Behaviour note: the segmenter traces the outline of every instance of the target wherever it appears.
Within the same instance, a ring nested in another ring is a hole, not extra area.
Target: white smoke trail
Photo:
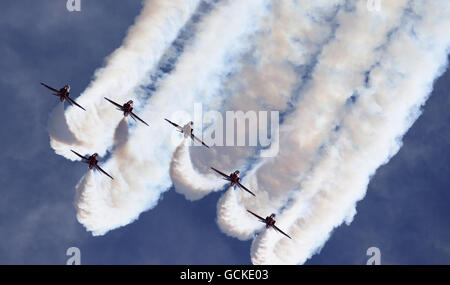
[[[302,176],[315,162],[316,156],[326,138],[332,134],[333,129],[339,117],[345,115],[345,103],[358,89],[364,83],[366,71],[379,60],[381,54],[376,48],[384,44],[386,37],[399,23],[404,6],[407,1],[397,1],[385,7],[382,19],[370,14],[364,5],[363,1],[359,1],[358,9],[354,12],[341,9],[338,14],[337,19],[339,26],[334,37],[324,49],[318,58],[318,62],[307,90],[303,94],[297,110],[286,118],[285,125],[293,126],[292,130],[280,138],[280,153],[274,160],[267,160],[257,173],[257,185],[253,185],[260,191],[268,191],[270,195],[270,201],[265,201],[279,208],[284,204],[286,196],[299,183]]]
[[[253,264],[302,264],[323,246],[334,228],[345,222],[350,223],[356,212],[356,202],[364,197],[370,178],[379,166],[388,161],[401,147],[400,139],[420,114],[420,108],[431,91],[433,81],[443,70],[450,42],[450,5],[444,0],[435,1],[413,0],[383,1],[381,12],[367,10],[367,1],[252,1],[223,1],[201,22],[196,37],[180,58],[174,71],[166,78],[140,114],[145,118],[151,118],[151,128],[139,125],[128,134],[127,121],[122,121],[116,129],[100,131],[106,145],[116,144],[115,152],[103,167],[115,176],[114,182],[98,174],[88,173],[77,186],[77,218],[95,236],[130,223],[142,212],[156,205],[162,193],[170,187],[172,179],[177,191],[193,201],[224,185],[217,177],[201,175],[213,164],[221,165],[221,169],[245,165],[245,159],[255,154],[254,149],[220,149],[188,148],[185,141],[172,153],[174,146],[162,138],[169,137],[172,127],[162,120],[180,110],[187,111],[198,101],[208,108],[288,111],[283,124],[292,130],[281,134],[279,156],[257,162],[242,182],[256,193],[256,198],[234,189],[228,189],[218,202],[217,223],[224,233],[242,240],[250,239],[265,226],[247,213],[246,208],[264,216],[277,212],[277,226],[292,236],[293,241],[272,230],[263,230],[252,242],[251,255]],[[80,128],[72,139],[66,132],[52,139],[52,145],[68,140],[55,148],[62,152],[69,145],[84,145],[86,151],[96,147],[104,151],[90,136],[95,128],[85,131]],[[131,89],[145,81],[146,70],[134,84]],[[264,18],[268,2],[273,5],[272,14]],[[115,126],[121,117],[111,112],[111,121]],[[298,70],[306,66],[312,69],[311,74]],[[265,24],[257,35],[262,18]],[[96,101],[93,95],[84,99]]]
[[[252,248],[252,263],[257,264],[290,264],[303,263],[322,246],[329,236],[333,228],[345,222],[350,223],[355,213],[356,202],[364,197],[369,180],[379,166],[387,162],[401,147],[400,139],[420,114],[420,107],[431,93],[433,80],[444,71],[450,41],[449,33],[450,23],[450,7],[446,1],[412,1],[399,28],[391,36],[390,42],[383,48],[383,55],[369,74],[370,86],[365,87],[361,84],[356,102],[347,108],[345,114],[338,117],[340,129],[333,133],[326,143],[321,155],[315,159],[312,169],[300,187],[301,191],[295,192],[293,198],[279,219],[279,224],[285,227],[295,240],[265,238],[255,239]]]
[[[103,234],[107,231],[131,222],[142,212],[156,205],[161,193],[170,188],[169,164],[173,148],[168,139],[173,128],[163,118],[171,119],[171,115],[180,110],[188,111],[195,102],[202,102],[204,106],[215,105],[222,100],[220,92],[221,84],[228,74],[238,69],[236,58],[248,49],[250,37],[258,29],[261,17],[267,12],[267,1],[254,0],[242,2],[237,0],[220,2],[198,25],[199,29],[192,44],[188,45],[179,59],[175,69],[162,83],[159,89],[148,101],[146,106],[141,113],[144,118],[155,118],[151,122],[151,127],[138,125],[131,132],[126,144],[116,149],[104,167],[110,170],[115,179],[111,181],[106,177],[86,176],[77,188],[82,198],[77,201],[78,219],[93,235]],[[101,198],[96,192],[105,193]]]
[[[261,223],[255,223],[255,220],[251,217],[250,217],[248,212],[240,206],[242,203],[242,195],[237,195],[236,191],[242,191],[240,190],[236,190],[230,187],[225,193],[219,200],[217,208],[217,222],[221,230],[225,233],[231,236],[236,237],[242,240],[246,240],[252,238],[255,231],[265,226]]]
[[[121,104],[131,99],[135,101],[140,99],[133,90],[140,85],[148,83],[149,74],[156,67],[164,53],[177,37],[180,30],[190,18],[201,0],[175,0],[171,1],[159,0],[147,0],[140,14],[136,19],[134,25],[130,28],[122,46],[113,52],[106,60],[106,66],[97,70],[93,80],[85,91],[76,99],[78,103],[86,108],[86,112],[74,107],[68,107],[64,117],[57,118],[59,123],[64,125],[57,128],[50,128],[50,143],[56,153],[71,159],[79,159],[70,152],[71,147],[82,153],[89,153],[96,152],[103,156],[113,143],[114,128],[124,116],[102,97],[107,97]],[[60,136],[60,128],[66,128],[71,135]]]
[[[250,55],[246,55],[242,60],[244,66],[241,72],[237,73],[225,82],[228,93],[232,94],[226,101],[223,109],[228,110],[276,110],[283,111],[289,108],[288,102],[294,100],[292,95],[295,89],[305,83],[303,78],[314,64],[314,60],[325,44],[333,35],[334,23],[330,21],[335,13],[336,7],[341,1],[278,1],[273,3],[272,13],[265,18],[262,30],[255,38],[255,42]],[[255,149],[251,147],[244,147],[240,148],[216,148],[213,156],[193,155],[195,168],[201,169],[203,165],[221,165],[227,169],[236,168],[242,168],[245,163],[244,159],[256,155]],[[237,132],[237,136],[246,137],[248,130],[258,128],[250,123],[249,127]],[[196,191],[204,185],[196,185],[196,181],[191,182],[192,191]],[[299,74],[299,66],[304,70]]]
[[[291,131],[281,136],[280,141],[280,152],[277,157],[263,161],[256,172],[249,179],[251,188],[257,191],[257,204],[254,210],[264,215],[269,215],[274,209],[281,209],[303,177],[314,164],[318,153],[325,139],[333,133],[333,125],[343,112],[346,101],[364,81],[364,72],[377,62],[381,55],[375,49],[383,44],[388,33],[398,25],[406,1],[396,1],[387,11],[382,20],[369,14],[360,1],[357,12],[341,8],[336,17],[337,23],[329,23],[333,25],[339,25],[332,40],[325,46],[317,60],[317,64],[307,89],[302,95],[302,99],[296,111],[287,117],[284,124],[292,127]],[[250,204],[242,203],[242,207],[250,207]]]
[[[315,1],[303,1],[288,0],[274,2],[272,12],[264,22],[263,30],[255,40],[254,48],[250,56],[244,58],[245,66],[242,72],[232,77],[227,83],[227,87],[232,95],[228,100],[226,107],[231,110],[277,110],[282,111],[288,108],[288,103],[294,99],[292,97],[295,89],[305,82],[303,75],[307,75],[307,70],[297,70],[311,68],[317,55],[326,43],[333,35],[334,26],[331,21],[341,0]]]
[[[190,138],[183,140],[175,150],[172,157],[170,165],[170,176],[175,188],[176,192],[184,195],[189,200],[198,200],[213,191],[217,191],[223,188],[226,182],[222,179],[212,173],[208,174],[201,174],[195,170],[192,164],[189,151]]]

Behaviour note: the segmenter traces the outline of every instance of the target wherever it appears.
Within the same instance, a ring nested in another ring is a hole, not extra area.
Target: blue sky
[[[152,210],[143,213],[136,222],[112,231],[101,237],[94,237],[77,222],[74,204],[76,183],[86,171],[85,165],[69,161],[55,154],[49,145],[47,123],[50,113],[59,102],[38,84],[42,81],[57,87],[70,83],[74,97],[83,91],[90,81],[95,70],[103,64],[104,58],[121,45],[122,40],[141,8],[141,1],[82,1],[82,11],[69,13],[66,9],[64,1],[1,1],[0,6],[0,55],[0,89],[3,106],[0,131],[0,178],[2,199],[0,199],[0,264],[64,264],[68,258],[65,254],[68,247],[80,247],[82,264],[250,264],[250,241],[243,242],[221,233],[216,223],[216,205],[221,193],[213,193],[197,202],[190,202],[172,190],[165,193],[160,203]],[[450,211],[447,206],[450,202],[449,179],[450,152],[447,148],[450,142],[449,113],[450,102],[447,91],[450,84],[450,71],[435,82],[434,92],[424,108],[424,112],[405,136],[403,148],[388,164],[378,169],[370,184],[365,199],[358,203],[356,216],[350,226],[344,225],[336,229],[319,254],[310,259],[306,264],[366,264],[366,249],[375,246],[381,249],[381,262],[385,264],[450,264]]]

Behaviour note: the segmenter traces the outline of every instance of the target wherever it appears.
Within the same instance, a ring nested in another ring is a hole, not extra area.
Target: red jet
[[[223,176],[224,179],[231,182],[230,186],[233,187],[237,186],[242,189],[246,191],[251,194],[251,195],[256,196],[256,195],[240,183],[239,170],[237,170],[234,172],[228,175],[212,167],[210,168],[213,169],[213,170]]]
[[[72,152],[81,158],[83,162],[89,164],[89,169],[93,169],[94,168],[100,171],[112,179],[113,179],[113,177],[103,170],[98,164],[98,158],[97,160],[98,154],[96,153],[88,157],[83,156],[80,154],[72,150],[71,150]]]
[[[276,222],[274,218],[276,214],[272,213],[269,217],[268,215],[265,219],[258,215],[248,210],[247,211],[256,217],[262,222],[266,224],[266,228],[270,228],[271,227],[275,229],[277,231],[281,233],[290,239],[292,239],[292,238],[277,227],[275,225]]]
[[[123,111],[124,116],[126,117],[129,115],[135,120],[137,119],[143,123],[148,126],[148,124],[131,111],[133,110],[133,103],[133,102],[134,101],[130,100],[126,103],[122,105],[119,104],[105,97],[104,97],[105,99],[114,105],[119,109],[117,110]]]
[[[70,86],[68,85],[66,85],[62,88],[58,90],[49,86],[44,83],[41,82],[40,84],[54,92],[56,92],[52,94],[60,97],[60,101],[63,102],[64,100],[68,101],[71,105],[75,105],[82,109],[86,111],[82,106],[77,103],[71,98],[70,97]]]

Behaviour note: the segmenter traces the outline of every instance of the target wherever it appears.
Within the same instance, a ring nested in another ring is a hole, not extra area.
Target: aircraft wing
[[[256,196],[256,195],[244,186],[239,182],[237,182],[237,185],[242,189],[246,191],[251,194],[251,195]]]
[[[113,177],[103,170],[100,166],[96,165],[95,167],[104,174],[111,178],[111,179],[115,179]]]
[[[44,83],[40,82],[40,84],[49,89],[55,92],[59,93],[59,90],[57,90],[49,86]]]
[[[209,148],[209,146],[207,145],[193,134],[191,134],[191,138],[195,141],[197,141],[206,147]]]
[[[181,131],[183,128],[177,124],[170,121],[171,120],[166,119],[165,120],[174,126]]]
[[[259,219],[261,222],[266,223],[266,220],[260,216],[248,210],[246,211],[248,212]]]
[[[284,235],[290,239],[292,239],[292,238],[277,227],[274,225],[273,224],[273,228],[277,231]]]
[[[132,112],[130,114],[133,119],[137,119],[146,125],[149,126],[145,121],[140,118],[135,114]]]
[[[77,106],[85,111],[86,111],[83,107],[74,101],[74,100],[67,96],[68,97],[65,97],[69,103],[73,104]]]
[[[212,167],[210,168],[216,172],[221,175],[228,180],[230,180],[230,176]]]
[[[120,109],[123,110],[123,106],[105,97],[103,98],[105,99]]]
[[[70,150],[84,161],[84,162],[88,162],[90,160],[84,156],[83,156],[80,154],[72,150]]]

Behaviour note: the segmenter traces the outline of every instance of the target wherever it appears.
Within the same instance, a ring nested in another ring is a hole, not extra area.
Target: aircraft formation
[[[212,170],[221,175],[223,179],[230,182],[230,187],[239,188],[247,192],[255,197],[256,195],[246,187],[241,184],[239,175],[241,171],[237,170],[228,175],[225,173],[211,166]],[[58,90],[46,84],[41,82],[42,85],[52,91],[54,96],[58,96],[61,103],[65,100],[71,104],[76,106],[85,111],[87,110],[70,97],[70,87],[68,84]],[[183,126],[181,126],[167,119],[163,119],[166,121],[177,129],[181,133],[183,134],[185,138],[190,137],[194,142],[196,141],[200,143],[205,147],[210,148],[207,144],[194,135],[193,124],[192,120]],[[137,120],[148,126],[150,126],[133,112],[133,101],[131,100],[121,105],[105,97],[103,98],[116,107],[119,111],[123,112],[124,118],[129,116],[136,121]],[[84,163],[88,164],[89,169],[96,169],[113,180],[114,178],[100,167],[98,164],[98,154],[96,153],[89,156],[84,156],[73,150],[70,151],[81,158]],[[248,210],[246,210],[261,222],[265,223],[267,228],[271,228],[291,239],[291,237],[275,226],[275,214],[273,213],[265,218],[262,217]]]

